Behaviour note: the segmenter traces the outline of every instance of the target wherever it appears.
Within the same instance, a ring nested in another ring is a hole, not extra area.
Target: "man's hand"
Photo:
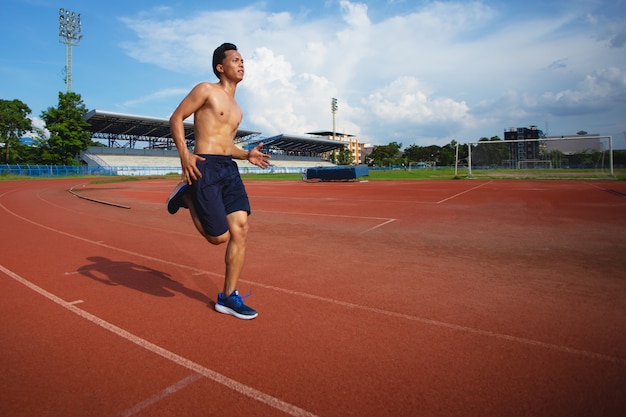
[[[206,159],[199,156],[189,152],[187,152],[185,157],[181,157],[181,163],[183,174],[183,179],[190,185],[196,180],[202,176],[199,170],[196,165],[198,161],[203,161]]]
[[[249,162],[263,169],[267,169],[270,165],[268,159],[271,159],[270,155],[262,153],[259,149],[263,146],[263,142],[256,146],[256,147],[249,151],[247,158]]]

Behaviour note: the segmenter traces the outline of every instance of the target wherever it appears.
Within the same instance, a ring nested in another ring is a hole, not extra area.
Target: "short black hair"
[[[220,79],[220,74],[217,70],[217,65],[223,63],[223,61],[226,57],[226,51],[233,50],[237,51],[236,45],[229,43],[224,43],[217,48],[216,48],[213,54],[213,59],[212,63],[213,67],[213,71],[217,78]]]

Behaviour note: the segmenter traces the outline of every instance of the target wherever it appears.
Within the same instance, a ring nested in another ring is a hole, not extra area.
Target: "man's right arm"
[[[172,137],[179,154],[184,178],[190,185],[193,180],[197,180],[201,175],[200,171],[197,169],[196,162],[202,158],[189,152],[186,142],[184,130],[184,120],[186,119],[203,105],[206,100],[205,96],[206,92],[206,85],[199,84],[185,97],[171,116],[169,120]]]

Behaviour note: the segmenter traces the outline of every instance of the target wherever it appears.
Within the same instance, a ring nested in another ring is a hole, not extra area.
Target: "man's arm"
[[[232,156],[234,159],[247,160],[254,165],[255,165],[264,169],[269,167],[270,164],[268,160],[270,157],[270,155],[262,153],[259,149],[264,145],[261,143],[250,151],[246,151],[234,145],[233,144],[232,151]]]
[[[184,178],[189,184],[201,177],[201,172],[197,169],[196,162],[204,159],[190,152],[187,147],[184,130],[184,120],[186,119],[203,105],[205,101],[206,87],[204,84],[198,84],[183,100],[171,116],[169,120],[172,137],[179,154]]]

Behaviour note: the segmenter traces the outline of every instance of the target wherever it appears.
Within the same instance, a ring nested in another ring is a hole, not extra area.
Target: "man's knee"
[[[249,228],[247,221],[242,221],[244,222],[237,223],[231,226],[229,230],[231,237],[231,239],[235,240],[239,242],[244,242],[246,241]]]
[[[230,234],[227,230],[227,232],[219,236],[211,236],[207,234],[205,234],[205,238],[206,238],[208,242],[214,245],[218,245],[223,244],[228,242],[230,238]]]
[[[248,218],[248,214],[244,211],[240,211],[229,215],[228,221],[229,225],[229,231],[232,239],[245,239],[247,235],[249,229]]]

